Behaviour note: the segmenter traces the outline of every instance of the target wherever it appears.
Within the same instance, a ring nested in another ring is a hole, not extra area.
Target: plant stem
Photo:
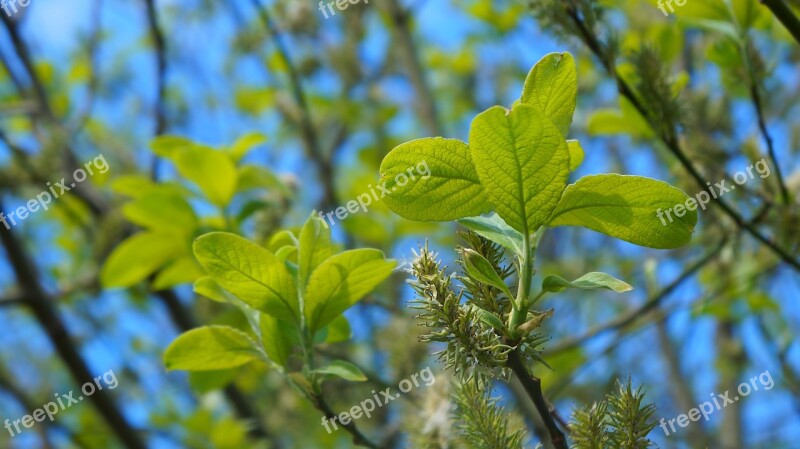
[[[519,283],[517,297],[510,319],[510,330],[511,335],[516,335],[517,329],[520,325],[524,323],[527,315],[528,303],[528,296],[532,279],[533,263],[533,256],[531,248],[530,236],[526,233],[523,236],[523,250],[522,259],[520,264]]]
[[[529,373],[525,365],[518,348],[512,351],[509,355],[507,365],[521,382],[526,392],[533,402],[549,434],[552,445],[557,449],[569,449],[565,435],[558,426],[555,421],[550,410],[550,407],[544,397],[541,385],[541,380]]]

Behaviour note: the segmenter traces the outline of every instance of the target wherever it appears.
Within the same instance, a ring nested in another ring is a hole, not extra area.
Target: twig
[[[355,424],[351,420],[348,424],[338,423],[353,437],[353,444],[373,449],[381,449],[381,447],[364,436]],[[315,407],[324,414],[326,418],[332,421],[338,417],[327,403],[322,396],[313,396],[311,399]]]
[[[563,342],[546,352],[549,355],[559,354],[572,349],[578,346],[602,333],[613,330],[625,328],[639,319],[644,314],[658,307],[661,302],[687,280],[691,278],[695,273],[715,258],[717,254],[721,251],[728,239],[724,238],[717,246],[703,257],[688,268],[678,277],[639,307],[626,313],[611,321],[590,330],[583,335]]]
[[[157,10],[155,5],[154,0],[145,0],[147,13],[147,21],[150,35],[154,48],[156,60],[156,82],[157,88],[155,110],[155,126],[154,135],[157,136],[164,134],[167,125],[165,113],[165,102],[166,80],[167,63],[166,56],[166,45],[163,33],[158,22]],[[151,167],[151,177],[155,180],[157,177],[159,162],[159,157],[154,155]]]
[[[434,100],[435,96],[425,78],[425,73],[420,62],[418,53],[410,27],[410,21],[411,17],[407,9],[403,8],[397,0],[390,0],[387,4],[390,16],[395,26],[399,47],[406,59],[410,80],[415,89],[418,107],[423,123],[433,135],[439,136],[443,135],[443,128]]]
[[[583,41],[598,58],[609,73],[616,81],[620,94],[624,96],[645,119],[652,125],[654,121],[651,116],[627,83],[617,72],[612,61],[609,61],[600,43],[591,31],[586,26],[585,22],[581,19],[573,6],[567,4],[566,11],[580,33]],[[735,223],[738,227],[746,231],[800,273],[800,262],[787,251],[765,236],[753,225],[749,223],[737,212],[721,198],[717,198],[712,204],[721,208]],[[702,190],[711,193],[702,176],[683,150],[673,130],[666,134],[660,133],[659,137],[669,150],[677,159]],[[654,130],[659,128],[653,125]]]
[[[758,119],[758,125],[768,150],[768,154],[776,171],[777,180],[781,193],[784,204],[788,205],[790,201],[789,193],[785,183],[782,171],[776,157],[773,140],[767,127],[758,85],[753,71],[750,67],[750,94]],[[749,61],[749,55],[744,55],[745,59]],[[749,53],[746,45],[743,51]]]
[[[509,355],[507,364],[521,382],[526,392],[533,402],[548,431],[551,442],[556,449],[568,449],[567,441],[564,434],[558,426],[555,421],[549,405],[544,396],[542,391],[541,380],[530,373],[525,365],[518,348],[515,348]]]
[[[771,10],[775,16],[786,28],[793,36],[796,41],[800,44],[800,21],[790,8],[787,6],[783,0],[761,0],[761,3]]]
[[[92,381],[93,377],[87,365],[73,343],[66,327],[54,306],[54,302],[41,286],[36,269],[21,243],[16,239],[11,230],[0,225],[0,239],[6,250],[7,256],[23,293],[28,299],[27,304],[49,338],[56,351],[67,366],[75,381],[80,384]],[[130,449],[146,449],[146,445],[139,435],[116,406],[107,391],[98,389],[89,399],[123,444]],[[0,201],[0,210],[4,210],[2,201]]]

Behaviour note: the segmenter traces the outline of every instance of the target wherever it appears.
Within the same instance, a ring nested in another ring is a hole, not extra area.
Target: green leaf
[[[285,322],[265,314],[261,314],[259,319],[263,346],[269,358],[281,366],[285,366],[288,359],[291,354],[292,346],[298,343],[298,328],[292,323]]]
[[[171,233],[146,231],[135,234],[124,241],[113,250],[104,264],[100,276],[102,285],[106,288],[129,287],[142,281],[155,272],[169,261],[183,253],[188,254],[188,243],[183,236]]]
[[[482,309],[474,304],[470,304],[469,306],[474,313],[477,314],[481,321],[495,329],[504,333],[505,333],[507,329],[501,319],[496,315],[486,310]]]
[[[243,166],[238,169],[237,185],[235,191],[239,193],[255,189],[262,189],[273,190],[285,197],[291,197],[292,193],[282,180],[271,171],[263,167],[249,164]]]
[[[582,163],[584,159],[584,152],[580,143],[578,140],[567,140],[569,154],[570,156],[570,172],[574,172]]]
[[[208,326],[187,331],[176,338],[165,351],[164,358],[165,367],[170,370],[205,371],[226,369],[240,366],[260,358],[260,354],[252,340],[244,333],[234,328],[226,326]]]
[[[329,258],[320,265],[311,275],[306,292],[305,305],[305,314],[308,325],[312,333],[328,324],[338,316],[361,299],[381,283],[391,274],[396,262],[385,260],[382,252],[374,249],[358,249],[344,252]]]
[[[336,360],[329,365],[312,371],[313,373],[327,375],[336,376],[349,381],[362,382],[367,380],[367,378],[359,368],[351,363],[341,360]]]
[[[574,58],[570,53],[551,53],[545,56],[532,68],[527,77],[524,86],[521,100],[523,104],[528,104],[537,108],[553,121],[561,132],[563,136],[567,135],[572,121],[577,102],[577,75]]]
[[[157,291],[169,288],[174,286],[193,282],[204,274],[203,270],[198,264],[194,257],[187,255],[173,261],[158,273],[153,283],[153,289]]]
[[[517,254],[521,255],[523,246],[523,238],[521,233],[507,225],[499,215],[493,213],[486,217],[471,217],[457,220],[459,224],[476,233],[481,236],[512,250]]]
[[[194,292],[216,302],[228,304],[230,302],[227,300],[225,291],[209,276],[203,276],[195,281],[193,287]]]
[[[267,137],[262,134],[257,132],[243,134],[230,148],[230,153],[234,160],[238,162],[254,148],[267,142]]]
[[[111,188],[114,192],[133,198],[138,198],[156,188],[158,186],[149,177],[141,175],[125,175],[115,178],[111,184]]]
[[[626,134],[634,137],[646,139],[654,137],[654,132],[646,120],[625,97],[620,97],[619,102],[620,106],[619,110],[608,108],[595,111],[589,118],[587,126],[588,133],[591,135],[609,135]]]
[[[172,135],[162,135],[151,140],[150,147],[154,154],[161,157],[172,159],[183,150],[194,145],[192,141],[184,137]]]
[[[332,255],[331,233],[328,227],[313,212],[301,230],[299,237],[299,250],[297,260],[298,264],[299,284],[304,291],[311,274],[321,263]]]
[[[123,206],[123,214],[128,220],[137,225],[152,230],[169,229],[176,230],[191,234],[197,225],[197,218],[190,204],[178,193],[171,189],[164,189],[156,188],[128,203]]]
[[[390,193],[382,199],[392,211],[408,219],[423,221],[448,221],[464,217],[476,216],[491,210],[483,187],[480,182],[474,166],[470,150],[466,143],[455,139],[446,139],[437,137],[414,140],[397,146],[383,160],[380,167],[381,179]],[[399,186],[398,181],[402,182],[404,173],[406,181],[404,186]],[[412,180],[409,176],[409,168],[414,175],[416,179]]]
[[[474,279],[485,284],[492,286],[499,289],[506,294],[509,299],[513,299],[514,297],[502,279],[497,273],[491,263],[479,253],[469,248],[465,248],[462,252],[462,257],[464,262],[464,266],[468,274]]]
[[[195,145],[185,149],[176,155],[175,160],[176,167],[181,175],[196,184],[213,204],[222,207],[227,205],[234,193],[237,185],[237,169],[229,156],[221,152],[207,147]]]
[[[565,139],[556,126],[538,109],[525,105],[520,105],[509,112],[504,108],[496,106],[478,115],[472,123],[470,131],[470,146],[480,180],[497,212],[509,225],[523,234],[530,234],[545,223],[556,206],[569,174],[569,153]]]
[[[320,331],[320,333],[325,332],[324,342],[329,344],[347,341],[351,338],[352,334],[350,325],[347,319],[344,315],[340,315],[327,326]]]
[[[299,320],[299,305],[295,280],[283,261],[266,249],[235,234],[219,232],[214,232],[202,236],[195,240],[194,253],[200,263],[219,286],[233,294],[253,308],[278,318],[295,322]]]
[[[697,219],[697,212],[686,210],[683,217],[674,216],[674,222],[659,219],[658,211],[666,211],[687,201],[687,196],[680,190],[664,182],[644,177],[605,174],[585,177],[568,186],[550,220],[549,226],[582,226],[604,234],[643,246],[661,249],[677,248],[689,242]]]
[[[600,272],[590,272],[571,282],[564,279],[556,275],[549,275],[545,277],[542,283],[542,290],[549,292],[558,292],[568,288],[576,288],[585,290],[602,289],[608,289],[619,293],[633,290],[632,286],[608,274]]]
[[[224,369],[226,370],[202,371],[193,371],[189,373],[189,383],[193,390],[200,393],[206,393],[217,390],[220,390],[232,381],[240,371],[236,369]]]

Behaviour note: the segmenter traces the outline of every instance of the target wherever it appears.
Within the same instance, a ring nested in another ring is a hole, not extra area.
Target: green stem
[[[523,236],[523,250],[522,259],[520,264],[519,283],[517,297],[510,319],[510,331],[512,335],[516,335],[517,329],[520,325],[524,323],[527,315],[528,303],[528,297],[532,280],[533,268],[533,262],[534,262],[530,239],[530,235],[526,233]]]

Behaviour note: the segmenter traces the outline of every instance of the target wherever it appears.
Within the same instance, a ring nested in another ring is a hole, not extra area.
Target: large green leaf
[[[228,155],[208,147],[196,145],[184,149],[175,156],[175,163],[180,174],[196,184],[210,201],[218,206],[226,206],[234,193],[237,186],[237,170],[234,163]]]
[[[188,240],[183,235],[164,232],[147,232],[138,233],[130,237],[115,248],[104,264],[100,274],[100,279],[103,286],[107,288],[122,287],[129,287],[145,279],[168,262],[183,253],[188,254]]]
[[[554,122],[564,137],[567,135],[572,121],[577,102],[577,75],[574,58],[571,53],[551,53],[545,56],[531,69],[524,84],[521,102],[536,107]]]
[[[306,222],[301,230],[299,238],[298,269],[300,287],[305,289],[309,278],[314,269],[331,256],[332,252],[331,233],[329,229],[316,215],[312,215]]]
[[[665,211],[687,202],[687,196],[680,190],[664,182],[644,177],[609,174],[586,176],[568,186],[550,220],[549,226],[581,226],[639,245],[654,248],[665,249],[679,247],[689,242],[697,219],[697,212],[686,210],[683,217],[678,217],[672,214],[673,222],[658,217],[658,210]]]
[[[542,290],[549,292],[558,292],[568,288],[574,288],[587,290],[600,289],[608,289],[619,293],[633,290],[632,286],[606,273],[600,272],[590,272],[572,281],[568,281],[556,275],[549,275],[545,277],[542,283]]]
[[[179,336],[169,345],[164,354],[164,362],[167,369],[172,370],[204,371],[219,370],[237,367],[258,359],[261,357],[254,342],[244,333],[234,328],[226,326],[208,326],[190,330]]]
[[[462,141],[437,137],[414,140],[397,146],[383,160],[380,167],[381,179],[389,193],[383,200],[392,211],[408,219],[424,221],[448,221],[464,217],[480,215],[491,210],[483,187],[480,182],[473,163],[469,147]],[[403,182],[405,173],[406,182],[404,186],[399,186],[398,181]],[[412,180],[409,176],[409,168],[416,179]],[[424,162],[429,170],[419,165]],[[428,177],[422,176],[429,172]]]
[[[545,223],[556,206],[569,174],[569,154],[566,141],[557,127],[537,108],[522,104],[509,111],[499,106],[491,108],[477,116],[472,123],[470,131],[470,146],[480,180],[497,212],[510,226],[524,234],[529,234]]]
[[[194,244],[194,253],[200,263],[219,286],[233,294],[252,307],[277,318],[295,321],[299,320],[299,307],[296,283],[283,261],[266,249],[235,234],[219,232],[214,232],[199,237]]]
[[[325,326],[371,291],[387,278],[396,264],[395,261],[385,260],[382,252],[372,249],[358,249],[344,252],[329,258],[320,265],[311,276],[306,292],[305,303],[305,316],[309,327],[313,333]]]

